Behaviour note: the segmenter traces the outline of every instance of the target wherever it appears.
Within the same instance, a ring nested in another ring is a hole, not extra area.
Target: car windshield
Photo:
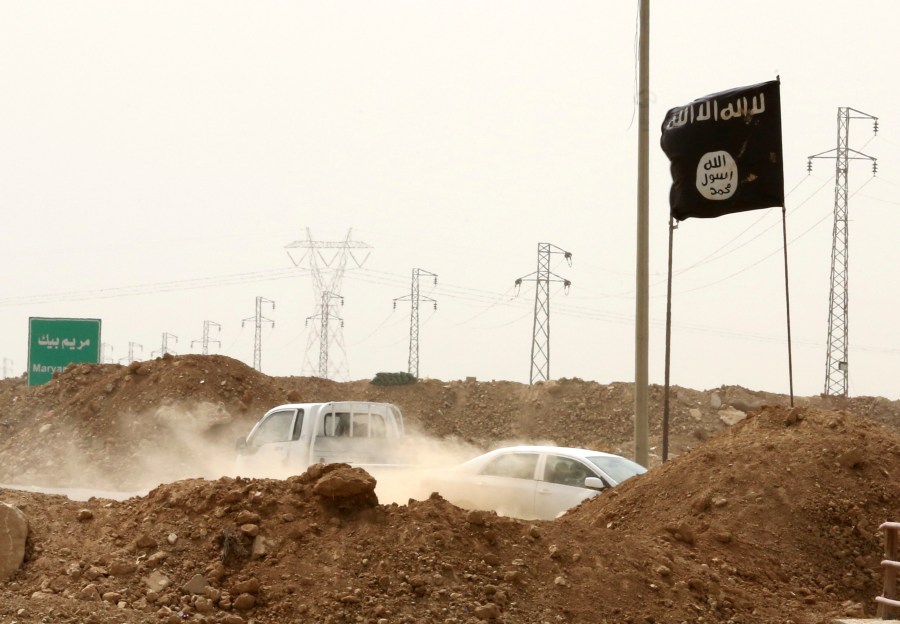
[[[620,483],[636,475],[646,473],[646,468],[624,457],[612,456],[594,456],[586,458],[600,469],[617,483]]]

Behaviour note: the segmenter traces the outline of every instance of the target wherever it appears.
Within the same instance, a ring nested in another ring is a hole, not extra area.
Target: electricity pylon
[[[515,284],[518,289],[523,281],[536,281],[536,287],[530,374],[529,383],[533,384],[537,381],[550,379],[549,365],[550,359],[550,296],[549,287],[551,281],[562,282],[567,295],[572,282],[555,274],[550,271],[550,260],[552,254],[562,254],[571,268],[572,262],[572,254],[552,244],[539,242],[537,271],[516,280]]]
[[[257,295],[255,302],[255,316],[242,319],[242,328],[247,321],[254,321],[255,327],[253,365],[254,369],[261,372],[261,333],[263,324],[270,322],[273,328],[275,322],[262,316],[262,307],[264,303],[271,304],[273,311],[275,308],[275,302]]]
[[[126,358],[121,358],[119,362],[124,361],[128,364],[130,364],[136,361],[135,348],[140,349],[142,352],[143,346],[135,342],[128,342],[128,354]]]
[[[437,282],[437,275],[415,267],[412,271],[412,279],[410,295],[393,299],[394,310],[398,301],[410,301],[411,305],[410,320],[410,334],[408,368],[409,374],[418,379],[419,363],[419,305],[422,300],[432,302],[436,311],[437,305],[436,300],[420,294],[419,279],[422,275],[433,277],[435,286]]]
[[[339,300],[342,307],[344,305],[343,297],[334,293],[328,292],[323,292],[321,298],[320,311],[315,315],[307,317],[305,324],[308,326],[310,320],[319,320],[319,336],[320,340],[319,351],[319,361],[318,376],[324,379],[328,379],[329,353],[329,328],[331,319],[335,319],[340,323],[339,327],[343,327],[344,320],[333,311],[333,300]]]
[[[177,344],[178,339],[175,335],[168,332],[163,332],[161,340],[161,348],[159,351],[155,351],[151,352],[151,358],[154,357],[157,353],[161,356],[163,356],[170,352],[173,355],[177,355],[177,353],[168,349],[168,338],[174,338],[174,340]]]
[[[293,242],[284,247],[295,266],[307,265],[313,280],[316,311],[310,318],[316,318],[321,314],[320,305],[324,292],[340,297],[343,274],[351,263],[360,269],[371,253],[372,246],[351,239],[352,229],[348,230],[346,237],[343,241],[327,242],[313,240],[311,232],[307,227],[307,239]],[[349,379],[349,371],[341,327],[329,333],[326,353],[333,345],[339,351],[340,359],[331,358],[332,369],[337,371],[334,377],[340,379],[344,378]],[[309,333],[305,355],[304,371],[315,372],[310,355],[318,342],[320,353],[320,375],[322,355],[322,337],[318,330],[321,325],[313,324],[314,331]]]
[[[877,171],[877,162],[875,158],[849,148],[849,128],[851,119],[867,119],[873,121],[875,134],[878,129],[878,118],[848,107],[839,107],[837,114],[837,147],[809,157],[808,172],[812,170],[812,160],[816,158],[835,158],[835,190],[833,236],[831,260],[828,331],[826,356],[825,395],[846,397],[848,393],[849,356],[849,297],[848,280],[849,274],[848,251],[849,238],[848,229],[848,177],[850,160],[870,160],[873,164],[873,176]]]
[[[190,345],[192,349],[195,343],[200,342],[203,355],[209,355],[209,343],[222,344],[217,340],[211,340],[209,336],[210,332],[210,327],[213,326],[219,331],[221,330],[221,326],[217,323],[209,320],[204,320],[203,325],[203,332],[201,340],[193,340]]]
[[[2,378],[6,378],[11,376],[13,362],[11,359],[4,357],[2,361]]]

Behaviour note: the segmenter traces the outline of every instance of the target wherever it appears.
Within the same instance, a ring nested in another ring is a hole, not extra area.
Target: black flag
[[[662,125],[661,147],[671,162],[672,187],[670,193],[670,214],[679,221],[690,217],[708,218],[761,208],[784,206],[784,198],[780,98],[780,85],[777,80],[708,95],[683,106],[669,110]]]

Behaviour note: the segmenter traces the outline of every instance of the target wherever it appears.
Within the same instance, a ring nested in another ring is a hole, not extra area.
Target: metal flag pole
[[[668,266],[667,289],[665,344],[665,359],[664,400],[662,426],[662,461],[667,462],[669,442],[669,402],[670,376],[671,314],[672,275],[673,255],[673,236],[676,226],[670,213],[669,222],[668,255]]]
[[[790,390],[790,407],[794,406],[793,376],[792,365],[792,352],[789,290],[787,242],[786,227],[786,209],[783,205],[782,210],[783,234],[784,260],[785,286],[786,306],[787,339],[788,351],[789,386]]]

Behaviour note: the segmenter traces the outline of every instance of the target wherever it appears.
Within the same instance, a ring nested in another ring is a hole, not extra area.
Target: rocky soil
[[[135,623],[140,622],[273,623],[306,621],[339,623],[618,622],[825,623],[836,617],[873,615],[881,587],[882,521],[900,519],[900,403],[870,396],[836,401],[815,397],[794,399],[729,386],[702,391],[672,388],[667,462],[662,463],[661,388],[651,388],[651,470],[549,522],[528,522],[458,509],[436,495],[387,501],[370,475],[345,465],[319,466],[285,480],[249,479],[233,474],[234,442],[269,408],[282,402],[348,399],[391,401],[402,407],[408,424],[423,440],[472,453],[512,441],[582,446],[629,455],[633,454],[633,387],[628,383],[598,384],[571,378],[532,386],[506,382],[427,380],[408,386],[376,386],[365,380],[343,384],[314,378],[272,378],[226,357],[186,355],[133,364],[72,366],[45,386],[28,388],[23,379],[0,380],[0,483],[140,492],[124,501],[101,497],[78,501],[55,495],[0,488],[0,502],[22,511],[28,524],[23,563],[0,586],[0,624],[35,622]]]

